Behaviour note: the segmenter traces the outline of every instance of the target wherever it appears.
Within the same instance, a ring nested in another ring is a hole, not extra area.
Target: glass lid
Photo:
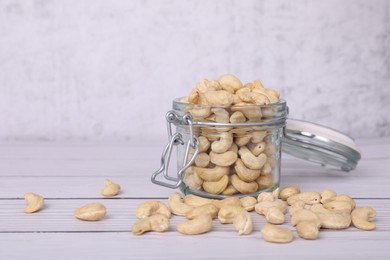
[[[328,168],[345,171],[349,171],[355,169],[357,164],[361,157],[359,150],[352,138],[336,130],[317,124],[305,121],[293,119],[288,119],[285,129],[284,137],[282,143],[282,151],[296,157],[320,164]]]

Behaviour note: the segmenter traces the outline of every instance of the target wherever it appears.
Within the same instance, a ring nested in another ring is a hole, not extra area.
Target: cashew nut
[[[253,230],[253,221],[250,214],[247,211],[243,210],[236,214],[235,218],[234,216],[233,224],[234,226],[239,235],[246,235],[250,234]]]
[[[246,102],[250,103],[252,102],[251,93],[251,89],[247,86],[243,86],[245,87],[241,88],[235,92],[236,96],[238,96],[239,100],[242,102]]]
[[[232,175],[230,180],[232,185],[241,193],[244,194],[248,194],[256,192],[258,188],[258,185],[256,181],[248,182],[246,182],[242,180],[235,174],[233,175]]]
[[[176,192],[169,196],[168,200],[169,208],[170,208],[172,213],[179,216],[186,216],[194,207],[191,206],[183,202],[183,201],[180,194]]]
[[[318,238],[319,234],[319,229],[316,223],[311,221],[301,221],[296,225],[296,229],[299,236],[304,239],[310,240],[314,240]]]
[[[205,191],[212,194],[219,194],[223,192],[226,188],[229,183],[229,178],[227,175],[223,175],[221,179],[217,181],[204,181],[202,186]]]
[[[221,180],[221,179],[223,176],[227,176],[229,172],[229,167],[220,166],[216,165],[215,167],[211,168],[206,168],[194,167],[194,171],[196,172],[199,177],[205,181],[208,181],[213,182]]]
[[[233,195],[238,193],[238,191],[232,184],[228,184],[228,185],[224,191],[223,190],[222,195]]]
[[[210,199],[204,198],[196,195],[190,194],[189,194],[185,196],[183,200],[184,202],[185,203],[189,205],[194,207],[198,207],[209,203],[212,203],[212,200]]]
[[[320,193],[316,192],[305,192],[297,194],[291,196],[287,198],[287,203],[290,205],[294,204],[296,201],[300,200],[304,202],[306,204],[315,204],[320,202],[321,197]]]
[[[212,219],[210,215],[206,214],[203,214],[198,216],[193,219],[182,222],[177,224],[176,228],[180,233],[188,235],[193,235],[200,234],[208,232],[212,229]]]
[[[199,149],[199,153],[201,153],[205,152],[209,149],[210,145],[210,144],[209,140],[205,137],[203,136],[199,136],[198,138],[199,142],[198,149]]]
[[[263,215],[265,216],[269,208],[275,207],[280,209],[279,210],[284,214],[287,208],[286,205],[282,200],[278,199],[274,200],[276,201],[264,201],[256,204],[255,206],[255,210],[258,214]]]
[[[244,86],[243,85],[240,80],[236,77],[230,74],[223,74],[225,75],[221,75],[218,79],[218,81],[222,87],[225,86],[230,86],[235,91],[236,91]]]
[[[234,97],[233,99],[233,94],[227,91],[223,90],[210,90],[204,93],[205,100],[206,99],[209,105],[210,104],[211,104],[215,106],[229,106],[233,103]]]
[[[283,224],[285,221],[285,216],[281,210],[279,208],[275,207],[269,207],[266,212],[265,217],[268,222],[272,224]]]
[[[261,141],[257,143],[255,143],[251,142],[247,144],[247,146],[253,155],[257,156],[264,152],[266,145],[266,143]],[[253,140],[253,137],[252,138]]]
[[[230,197],[220,200],[213,200],[212,203],[220,209],[221,208],[228,205],[233,206],[242,206],[241,201],[238,197]]]
[[[290,186],[283,188],[280,192],[280,196],[282,200],[286,201],[290,196],[295,195],[300,193],[300,188],[296,186]]]
[[[227,205],[220,208],[220,209],[218,213],[218,218],[220,222],[220,223],[224,224],[233,223],[233,221],[235,217],[239,212],[244,211],[246,210],[240,206]]]
[[[264,165],[267,159],[267,156],[263,153],[257,156],[253,155],[249,149],[247,147],[243,146],[239,149],[239,154],[243,163],[249,168],[254,170],[258,170],[262,168]]]
[[[24,210],[25,213],[33,213],[38,211],[43,207],[44,203],[44,198],[41,196],[37,194],[32,192],[29,192],[24,194],[24,198],[27,204],[27,205]]]
[[[246,196],[240,199],[242,207],[247,211],[253,211],[256,203],[257,203],[257,202],[256,198],[250,196]]]
[[[235,137],[235,143],[240,147],[247,145],[250,141],[251,137],[250,135],[239,135]]]
[[[208,81],[210,80],[204,79],[202,80],[196,84],[196,88],[200,93],[204,93],[208,91],[209,90],[218,90],[222,89],[222,88],[219,82],[214,80]]]
[[[310,210],[317,214],[322,223],[322,228],[329,229],[345,229],[349,227],[351,223],[351,215],[343,211],[332,211],[324,208],[322,204],[315,204],[310,207]]]
[[[258,183],[258,189],[262,189],[266,188],[271,187],[274,183],[272,175],[268,174],[266,175],[262,175],[262,173],[256,180],[257,185]]]
[[[317,228],[320,228],[322,224],[321,220],[320,219],[317,215],[317,214],[310,210],[306,209],[301,209],[294,212],[294,213],[291,217],[290,221],[292,226],[296,226],[299,222],[304,221],[308,221],[312,222],[316,224]]]
[[[354,209],[351,214],[352,219],[352,223],[355,227],[360,229],[363,230],[373,230],[376,228],[376,224],[372,222],[374,217],[376,216],[376,212],[373,208],[369,207],[360,207],[355,209]]]
[[[270,175],[272,172],[272,168],[270,164],[268,162],[268,157],[266,161],[266,162],[263,167],[261,171],[261,174],[264,175]]]
[[[211,110],[215,115],[216,117],[215,122],[222,123],[229,123],[230,118],[229,115],[229,114],[225,109],[221,108],[212,108]]]
[[[258,202],[271,201],[275,201],[278,197],[278,191],[280,190],[276,189],[275,191],[271,192],[262,192],[258,195],[257,200]]]
[[[151,216],[141,219],[140,219],[132,226],[132,230],[133,234],[138,235],[140,235],[144,233],[150,231],[163,232],[169,229],[169,219],[165,215],[157,214]]]
[[[305,207],[305,203],[302,201],[297,201],[289,207],[289,213],[291,217],[293,214],[299,210],[304,209]]]
[[[244,103],[238,103],[231,107],[231,110],[235,112],[236,111],[240,111],[248,120],[248,122],[253,122],[260,121],[262,116],[262,112],[260,106],[251,104],[252,103],[246,103],[242,102]]]
[[[206,153],[201,153],[197,155],[195,159],[195,165],[198,167],[207,167],[209,165],[210,161],[210,156]]]
[[[255,144],[257,144],[262,143],[262,147],[258,148],[258,149],[262,150],[261,152],[265,150],[266,144],[265,146],[265,142],[263,142],[264,138],[267,136],[267,132],[265,131],[253,131],[252,134],[251,142]]]
[[[231,133],[227,132],[223,132],[219,134],[220,138],[219,141],[214,141],[211,146],[212,151],[216,153],[224,153],[232,146],[233,142],[233,136]]]
[[[205,119],[206,118],[211,115],[211,111],[210,107],[204,106],[198,106],[194,105],[189,111],[191,115],[195,121],[201,121]]]
[[[120,191],[120,185],[113,182],[108,179],[107,178],[104,182],[105,187],[104,188],[101,192],[102,195],[105,196],[111,197],[112,196],[116,196]]]
[[[89,203],[79,208],[74,211],[74,216],[79,219],[81,220],[90,221],[97,221],[101,220],[105,217],[106,213],[106,209],[104,205],[100,203]]]
[[[140,204],[136,209],[135,215],[139,218],[144,218],[157,214],[161,214],[169,218],[171,217],[171,210],[163,203],[159,201],[151,200],[150,201],[146,201]]]
[[[220,153],[210,152],[210,159],[213,164],[220,166],[229,166],[234,164],[237,159],[237,153],[236,153],[232,151],[226,151],[228,152]]]
[[[355,209],[356,205],[355,201],[348,195],[344,194],[342,194],[331,198],[331,201],[341,201],[346,202],[351,205],[351,208],[352,210]]]
[[[229,120],[231,124],[232,123],[242,123],[246,121],[246,119],[243,113],[239,111],[235,111],[237,112],[232,113]]]
[[[260,170],[255,170],[247,168],[244,164],[241,159],[237,159],[235,163],[235,164],[234,168],[237,174],[240,178],[242,180],[247,182],[251,182],[254,181],[260,176],[261,172]]]
[[[265,241],[276,243],[288,243],[294,240],[294,236],[291,230],[287,228],[270,224],[265,224],[262,228],[261,230],[262,236]]]
[[[187,213],[186,216],[189,219],[193,219],[200,215],[204,214],[208,214],[213,219],[217,216],[219,209],[219,208],[212,203],[208,203],[194,208]]]
[[[251,103],[257,104],[258,105],[262,105],[270,103],[270,100],[267,95],[263,94],[264,93],[255,92],[251,92],[250,95],[251,99]]]
[[[192,189],[196,190],[200,190],[202,187],[203,181],[195,171],[193,171],[193,167],[189,167],[185,172],[185,175],[183,181]]]
[[[323,204],[324,204],[332,200],[332,198],[337,196],[337,193],[334,191],[330,189],[326,189],[322,191],[320,195],[321,195],[321,200],[319,201]]]
[[[331,201],[324,204],[324,208],[334,211],[344,211],[349,214],[350,214],[352,210],[352,206],[349,202],[343,201]]]

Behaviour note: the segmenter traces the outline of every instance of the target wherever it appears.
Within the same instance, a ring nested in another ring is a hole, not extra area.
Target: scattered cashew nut
[[[194,208],[187,213],[186,216],[189,219],[193,219],[200,215],[204,214],[208,214],[213,219],[217,216],[219,209],[219,208],[212,203],[208,203]]]
[[[156,214],[160,214],[164,215],[168,218],[172,217],[171,216],[171,210],[163,203],[159,201],[151,200],[150,201],[146,201],[140,204],[136,209],[135,215],[140,219],[148,217]]]
[[[313,204],[320,203],[321,197],[320,193],[316,192],[301,192],[303,193],[296,194],[291,196],[287,198],[287,203],[290,205],[294,204],[296,201],[300,200],[304,202],[306,204]]]
[[[25,213],[33,213],[38,211],[43,207],[44,203],[44,198],[38,194],[31,192],[29,192],[24,194],[24,198],[27,204],[26,208],[24,210]]]
[[[318,238],[319,234],[319,229],[316,223],[315,222],[304,220],[306,221],[301,221],[296,225],[296,229],[299,236],[304,239],[310,240],[314,240]]]
[[[228,205],[221,207],[218,213],[218,218],[220,222],[220,223],[225,224],[233,223],[235,216],[242,211],[246,211],[245,209],[240,206],[237,206]]]
[[[180,194],[176,192],[169,196],[168,201],[169,209],[170,207],[171,211],[174,215],[182,216],[186,216],[194,207],[191,206],[183,202]]]
[[[310,210],[306,209],[301,209],[297,211],[296,211],[291,217],[290,221],[292,226],[295,226],[300,223],[298,222],[305,221],[309,221],[315,223],[318,229],[321,227],[322,223],[321,219],[320,219],[316,213]]]
[[[283,188],[280,192],[280,198],[285,201],[291,196],[294,195],[299,194],[301,192],[299,187],[295,186],[290,186]]]
[[[369,207],[361,207],[354,209],[351,214],[352,220],[352,224],[356,227],[362,230],[373,230],[376,228],[376,224],[372,222],[373,218],[376,216],[376,212],[373,208]]]
[[[276,243],[288,243],[294,240],[294,236],[291,230],[287,228],[270,224],[266,224],[261,228],[262,238],[266,241]]]
[[[212,229],[212,219],[210,215],[206,214],[203,214],[198,216],[193,219],[185,221],[178,223],[176,227],[179,232],[183,234],[189,235],[193,235],[200,234],[208,232]]]
[[[246,210],[242,210],[234,217],[233,224],[235,228],[239,235],[247,235],[253,232],[253,221],[251,215]]]
[[[108,179],[107,178],[104,182],[105,186],[101,193],[104,196],[109,196],[107,197],[116,196],[120,191],[120,185],[117,184],[113,182]]]
[[[240,199],[242,206],[245,210],[249,212],[249,211],[253,211],[256,203],[257,203],[257,202],[256,198],[255,198],[251,196],[246,196]]]
[[[74,216],[79,219],[81,220],[90,221],[99,221],[103,219],[105,217],[106,213],[106,208],[103,204],[94,202],[95,203],[90,203],[83,206],[79,208],[74,211]]]
[[[140,235],[146,232],[150,231],[163,232],[169,229],[169,220],[165,215],[157,214],[156,214],[142,219],[140,219],[132,226],[132,230],[133,234],[138,235]]]

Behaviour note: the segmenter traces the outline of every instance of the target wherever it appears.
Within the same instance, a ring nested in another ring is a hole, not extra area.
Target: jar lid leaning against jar
[[[355,168],[360,158],[360,154],[352,138],[340,132],[313,123],[297,120],[288,119],[288,106],[276,90],[265,88],[259,80],[244,84],[237,78],[227,73],[216,80],[204,80],[197,83],[196,87],[192,89],[188,97],[174,99],[172,109],[166,115],[169,141],[164,150],[161,159],[161,167],[152,175],[151,182],[170,188],[180,188],[184,194],[193,194],[204,197],[220,199],[232,196],[256,196],[261,192],[274,190],[279,187],[280,179],[281,151],[283,151],[297,157],[344,171],[349,171]],[[168,173],[173,147],[177,147],[177,171],[173,174]],[[175,125],[176,131],[172,131],[172,124]]]

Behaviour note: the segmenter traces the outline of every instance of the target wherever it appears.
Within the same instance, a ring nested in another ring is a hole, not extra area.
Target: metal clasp
[[[192,164],[196,157],[198,153],[198,138],[194,135],[192,117],[188,113],[181,117],[172,110],[166,114],[167,126],[168,138],[169,140],[162,153],[161,160],[161,165],[159,169],[151,175],[151,181],[156,184],[170,188],[174,189],[179,187],[183,180],[183,175],[185,170]],[[171,158],[173,147],[178,145],[186,145],[186,147],[183,162],[183,167],[177,172],[176,176],[172,176],[168,174],[169,165]],[[186,144],[184,142],[181,134],[176,132],[177,133],[172,134],[172,123],[181,123],[189,126],[189,139]],[[163,172],[163,177],[166,181],[156,180],[157,176],[161,174]],[[188,158],[191,146],[193,148],[194,152],[191,158],[189,160]]]

